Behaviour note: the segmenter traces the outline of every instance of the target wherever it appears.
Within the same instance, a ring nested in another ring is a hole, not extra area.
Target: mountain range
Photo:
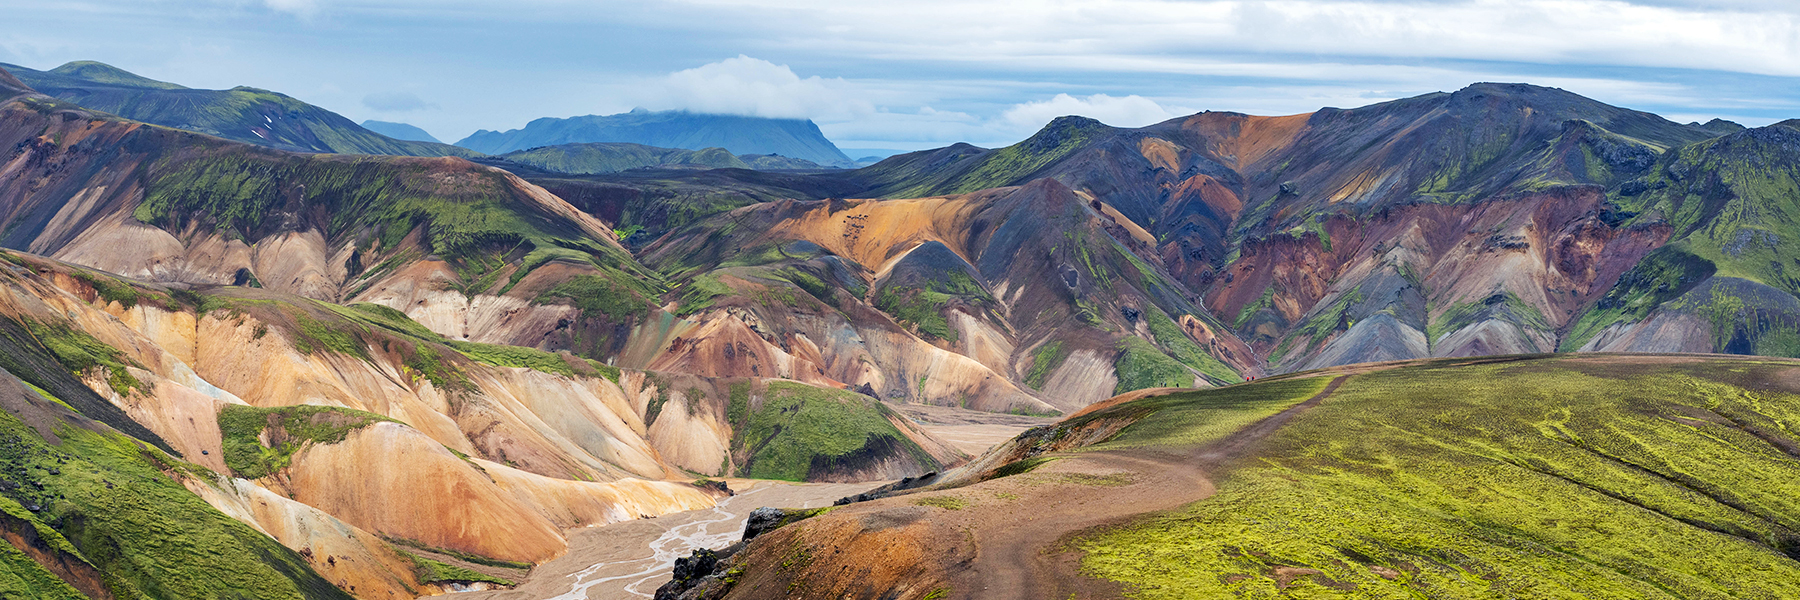
[[[752,154],[734,155],[724,148],[714,147],[697,150],[684,150],[625,143],[578,143],[535,148],[496,155],[495,159],[557,173],[577,175],[605,174],[634,169],[657,168],[688,168],[711,169],[728,168],[766,170],[817,170],[825,168],[815,162],[771,154]]]
[[[1488,83],[1363,107],[1272,117],[1209,111],[1135,129],[1066,116],[1007,148],[955,146],[892,156],[865,168],[766,173],[739,147],[576,142],[582,131],[636,131],[663,144],[736,136],[788,144],[780,155],[828,164],[843,158],[809,123],[649,112],[535,122],[521,131],[477,133],[489,158],[349,153],[192,124],[159,125],[128,114],[184,93],[221,107],[226,93],[184,89],[88,62],[0,80],[0,420],[0,592],[38,597],[405,597],[510,584],[570,549],[572,529],[713,506],[730,492],[714,478],[900,482],[805,515],[687,570],[659,597],[1045,597],[1182,594],[1670,597],[1787,596],[1800,514],[1789,507],[1800,362],[1800,261],[1791,243],[1800,209],[1800,125],[1682,124],[1543,86]],[[1064,418],[970,457],[903,411],[911,405]],[[368,133],[385,148],[437,148]],[[1735,578],[1730,564],[1777,575]]]
[[[424,130],[412,125],[405,123],[371,120],[366,120],[361,123],[362,127],[383,135],[399,140],[428,142],[433,143],[441,143],[439,140]]]
[[[53,97],[134,120],[209,134],[226,139],[290,151],[415,156],[474,156],[466,150],[443,144],[398,140],[370,131],[342,116],[279,93],[243,86],[225,90],[200,90],[148,79],[105,64],[91,61],[75,61],[44,72],[0,62],[1,67],[37,91]]]
[[[627,143],[664,148],[699,150],[714,147],[723,148],[733,154],[765,154],[805,160],[828,166],[854,166],[853,161],[822,135],[817,126],[808,120],[766,118],[637,109],[630,112],[604,116],[593,115],[565,118],[542,118],[533,120],[523,128],[505,131],[479,130],[455,144],[487,154],[496,155],[547,146],[603,142],[608,143]]]

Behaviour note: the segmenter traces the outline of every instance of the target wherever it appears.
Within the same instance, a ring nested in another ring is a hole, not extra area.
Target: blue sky
[[[1800,116],[1800,2],[1776,0],[1521,0],[1215,1],[1193,0],[859,2],[802,0],[649,2],[404,0],[0,0],[0,60],[46,70],[69,60],[96,59],[154,78],[207,89],[247,85],[281,91],[352,117],[413,123],[450,142],[479,129],[511,129],[534,118],[617,113],[637,106],[814,119],[840,147],[918,149],[966,141],[990,147],[1015,142],[1060,114],[1083,114],[1119,126],[1137,126],[1207,109],[1289,115],[1328,106],[1351,107],[1489,81],[1545,84],[1684,122],[1722,117],[1755,126]]]

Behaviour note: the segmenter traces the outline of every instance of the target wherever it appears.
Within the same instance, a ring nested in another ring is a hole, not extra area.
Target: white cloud
[[[853,85],[841,79],[826,79],[816,76],[801,78],[790,67],[747,56],[740,56],[672,73],[646,92],[640,102],[648,109],[678,109],[706,113],[743,115],[773,118],[809,119],[816,118],[840,119],[873,112],[873,105],[858,94]]]
[[[1064,93],[1047,100],[1018,104],[1006,110],[1001,116],[1004,121],[1021,127],[1040,127],[1058,116],[1075,115],[1090,117],[1115,127],[1139,127],[1167,120],[1179,115],[1149,99],[1136,95],[1116,97],[1105,94],[1094,94],[1082,99]]]

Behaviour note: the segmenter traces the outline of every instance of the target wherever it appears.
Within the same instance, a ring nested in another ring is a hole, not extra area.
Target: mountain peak
[[[34,92],[34,90],[17,78],[4,68],[0,68],[0,91],[9,97],[15,95]]]
[[[135,87],[157,89],[188,89],[181,85],[150,79],[107,64],[95,61],[73,61],[49,70],[50,73],[81,79],[96,83],[126,87]]]

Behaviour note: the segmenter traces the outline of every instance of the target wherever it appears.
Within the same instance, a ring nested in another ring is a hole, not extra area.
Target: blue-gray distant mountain
[[[854,162],[823,135],[811,120],[767,118],[637,109],[627,113],[605,116],[592,115],[567,118],[542,118],[531,121],[525,128],[501,132],[480,130],[455,144],[462,147],[493,155],[546,146],[577,143],[632,143],[655,147],[697,150],[713,147],[723,148],[734,154],[775,154],[832,166],[850,166]]]
[[[410,124],[375,120],[366,120],[360,125],[371,131],[399,140],[438,143],[442,142],[424,130]]]

